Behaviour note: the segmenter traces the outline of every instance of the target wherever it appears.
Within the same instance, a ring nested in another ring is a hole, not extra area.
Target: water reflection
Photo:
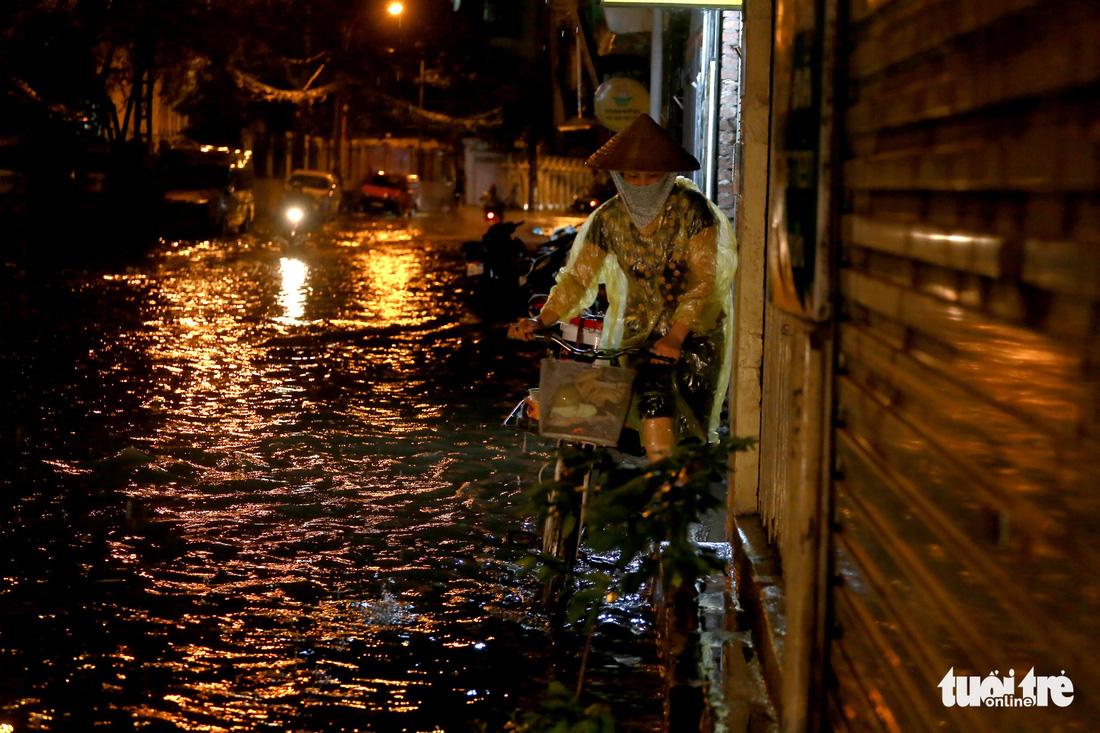
[[[407,228],[388,220],[352,226],[298,254],[230,243],[168,245],[134,272],[76,276],[63,290],[83,300],[58,304],[56,338],[41,355],[4,356],[33,377],[32,359],[56,359],[64,343],[102,377],[95,388],[46,401],[44,389],[30,390],[59,432],[94,423],[103,428],[71,438],[77,448],[59,455],[38,444],[19,470],[26,478],[0,513],[0,551],[11,560],[0,589],[0,723],[18,721],[21,729],[122,729],[151,725],[188,730],[468,730],[475,719],[499,725],[522,697],[541,692],[553,664],[530,582],[516,573],[525,530],[507,511],[543,459],[519,452],[520,440],[496,428],[513,395],[524,392],[538,367],[516,362],[513,346],[474,323],[458,324],[461,233],[420,218]],[[59,379],[43,372],[39,388]]]
[[[352,259],[350,277],[359,284],[356,295],[365,304],[369,304],[369,314],[377,324],[408,324],[414,321],[421,321],[438,315],[424,308],[424,301],[417,302],[415,284],[423,275],[423,253],[410,248],[387,247],[373,249]]]
[[[284,312],[278,321],[290,324],[296,323],[304,316],[307,293],[306,282],[309,268],[302,260],[283,257],[280,261],[281,288],[279,295],[279,304]]]

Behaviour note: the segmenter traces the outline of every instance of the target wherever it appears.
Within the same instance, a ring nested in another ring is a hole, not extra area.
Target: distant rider
[[[492,212],[498,221],[502,220],[504,209],[504,203],[499,196],[496,184],[491,184],[486,192],[483,193],[481,199],[485,214]]]

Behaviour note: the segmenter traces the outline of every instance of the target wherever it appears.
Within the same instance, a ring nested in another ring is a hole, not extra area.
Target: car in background
[[[339,179],[333,174],[318,170],[299,169],[293,171],[288,178],[284,188],[288,192],[299,189],[314,202],[314,212],[323,219],[335,216],[339,213],[342,194]]]
[[[362,210],[368,212],[377,207],[390,211],[398,215],[411,215],[416,207],[408,176],[397,174],[388,174],[383,171],[379,171],[363,180],[360,191],[360,199]]]
[[[203,233],[230,234],[246,231],[255,219],[254,174],[251,159],[251,152],[206,145],[202,146],[174,148],[163,151],[156,162],[155,178],[161,189],[162,223],[172,230],[198,231]]]

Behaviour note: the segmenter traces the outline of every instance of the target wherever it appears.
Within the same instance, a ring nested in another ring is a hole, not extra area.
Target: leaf
[[[569,623],[575,623],[586,617],[592,617],[602,604],[606,592],[603,586],[590,588],[577,592],[569,601],[566,611],[566,617]]]

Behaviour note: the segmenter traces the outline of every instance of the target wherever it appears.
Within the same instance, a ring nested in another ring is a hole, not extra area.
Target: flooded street
[[[534,544],[533,524],[513,511],[521,490],[534,484],[548,449],[500,427],[501,419],[537,378],[537,351],[505,341],[503,328],[466,308],[461,242],[485,231],[479,218],[441,215],[341,219],[304,247],[288,251],[260,235],[240,240],[161,242],[143,257],[65,270],[28,287],[23,318],[6,321],[0,358],[4,475],[0,500],[0,730],[377,731],[500,730],[513,711],[542,692],[554,672],[572,687],[577,651],[552,648],[547,624],[532,596],[536,585],[515,564]],[[609,610],[597,636],[586,689],[611,705],[622,730],[649,730],[660,714],[652,623],[643,601]]]

